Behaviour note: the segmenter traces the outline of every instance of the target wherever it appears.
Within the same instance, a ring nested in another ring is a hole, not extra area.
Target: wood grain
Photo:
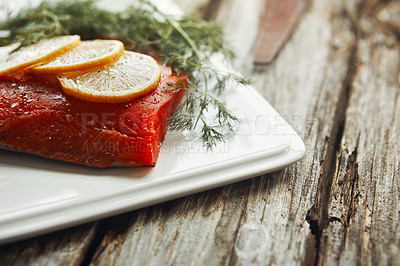
[[[234,62],[237,69],[252,79],[254,85],[303,138],[307,149],[305,157],[296,164],[277,172],[121,215],[97,222],[0,247],[0,265],[44,264],[59,265],[254,265],[395,265],[400,263],[399,223],[400,215],[400,147],[400,108],[399,104],[400,70],[400,1],[356,0],[313,0],[293,35],[271,65],[255,68],[252,61],[257,34],[265,0],[195,0],[176,0],[184,10],[204,18],[213,18],[223,25],[228,40],[238,55]]]
[[[398,145],[400,141],[398,133],[400,129],[399,84],[400,80],[400,55],[397,32],[385,25],[391,19],[389,15],[384,22],[378,19],[383,12],[389,13],[394,7],[394,2],[384,5],[377,1],[371,1],[360,4],[357,10],[352,10],[350,14],[353,18],[354,27],[357,33],[357,43],[354,60],[354,64],[357,68],[350,85],[350,97],[343,127],[343,136],[341,140],[336,161],[336,169],[333,179],[333,184],[330,192],[327,212],[330,221],[322,233],[320,257],[318,261],[323,264],[396,265],[400,264],[399,239],[399,219],[400,149]],[[398,1],[396,6],[400,6]]]
[[[42,236],[1,246],[0,247],[0,265],[8,266],[13,265],[82,265],[89,253],[93,243],[96,243],[96,235],[100,235],[98,223],[92,223]]]

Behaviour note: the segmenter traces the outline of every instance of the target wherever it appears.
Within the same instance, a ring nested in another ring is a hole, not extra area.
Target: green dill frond
[[[94,1],[85,0],[83,1],[71,1],[57,2],[57,4],[51,4],[47,2],[43,2],[34,8],[22,10],[17,16],[8,18],[4,21],[0,23],[0,30],[9,31],[9,36],[5,38],[0,38],[0,45],[4,45],[16,42],[20,42],[24,45],[34,43],[42,39],[47,39],[56,36],[68,34],[77,34],[86,39],[92,39],[101,36],[116,34],[115,29],[119,22],[118,17],[113,13],[97,8]]]
[[[169,86],[165,89],[169,92],[175,93],[180,91],[182,90],[186,90],[187,88],[187,82],[180,77],[180,76],[173,82],[167,82],[167,86]]]
[[[222,125],[226,125],[226,126],[230,133],[233,133],[234,129],[234,124],[238,123],[239,119],[230,112],[223,103],[218,100],[214,98],[212,98],[212,104],[217,107],[217,113],[215,116],[216,121],[218,121],[218,124]]]
[[[205,147],[209,150],[213,148],[218,142],[223,142],[224,140],[224,136],[221,132],[216,129],[218,128],[208,125],[204,120],[203,122],[203,126],[201,131],[202,135],[202,139]]]
[[[180,114],[177,113],[169,119],[169,129],[172,130],[182,131],[183,130],[190,130],[194,129],[194,127],[195,117],[194,117],[191,115],[179,113]]]

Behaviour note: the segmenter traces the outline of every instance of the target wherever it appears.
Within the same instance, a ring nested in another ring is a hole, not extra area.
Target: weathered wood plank
[[[315,236],[308,230],[308,226],[305,222],[308,210],[315,201],[324,202],[324,190],[329,184],[327,177],[330,173],[332,165],[332,159],[338,134],[338,109],[342,108],[341,104],[343,91],[348,78],[349,61],[354,45],[354,36],[348,20],[342,16],[345,7],[343,2],[314,1],[308,13],[303,19],[303,23],[299,26],[295,34],[279,56],[276,62],[261,73],[257,72],[257,76],[264,75],[260,78],[256,78],[256,86],[280,113],[287,118],[304,138],[308,152],[298,172],[291,177],[298,182],[298,186],[308,188],[300,193],[292,195],[289,201],[299,202],[298,208],[288,205],[281,209],[292,208],[296,215],[294,221],[287,221],[286,230],[282,227],[279,231],[282,240],[267,256],[273,257],[278,255],[277,264],[298,262],[313,263],[317,244],[314,240]],[[284,195],[276,195],[280,201],[286,201]],[[321,218],[318,213],[315,221],[319,222]],[[279,249],[285,249],[289,250],[279,254]],[[314,227],[314,219],[308,219]]]
[[[395,10],[400,10],[400,2],[396,1],[381,3],[377,1],[367,1],[356,10],[351,10],[351,16],[359,19],[353,20],[358,33],[355,62],[357,69],[350,85],[351,96],[345,119],[344,130],[336,163],[336,170],[330,195],[328,213],[330,222],[323,232],[319,260],[320,264],[398,265],[400,261],[399,239],[400,163],[399,133],[400,129],[400,53],[396,28],[400,28],[400,22]]]
[[[89,253],[92,244],[96,242],[96,235],[98,232],[98,223],[92,223],[65,230],[22,241],[0,246],[0,265],[8,266],[13,265],[82,265],[86,257]]]

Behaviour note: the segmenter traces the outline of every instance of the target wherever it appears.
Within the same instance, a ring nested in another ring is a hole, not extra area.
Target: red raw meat
[[[155,165],[163,141],[167,130],[167,121],[178,105],[183,95],[183,90],[176,92],[167,91],[167,83],[175,81],[178,77],[171,73],[170,68],[162,68],[162,76],[159,86],[153,92],[131,101],[118,104],[98,103],[84,101],[63,93],[57,80],[52,76],[36,76],[32,74],[18,73],[13,75],[0,78],[0,146],[9,149],[37,154],[50,158],[96,167],[119,166],[134,166]]]

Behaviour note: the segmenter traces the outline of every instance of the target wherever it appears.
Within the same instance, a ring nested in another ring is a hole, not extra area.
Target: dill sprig
[[[169,129],[174,130],[193,130],[200,126],[203,143],[207,148],[211,148],[224,139],[225,134],[234,132],[234,124],[238,122],[238,118],[228,110],[223,102],[217,98],[230,83],[250,84],[249,80],[233,73],[214,69],[209,60],[214,53],[221,53],[228,58],[232,58],[233,54],[225,45],[221,27],[214,22],[188,17],[176,18],[164,13],[147,0],[139,0],[140,4],[132,6],[122,12],[110,12],[97,7],[95,1],[89,0],[59,1],[54,4],[43,2],[36,7],[23,10],[17,15],[0,22],[0,30],[9,32],[8,36],[0,38],[0,46],[20,41],[24,45],[34,43],[42,39],[68,34],[78,34],[84,39],[91,39],[105,37],[117,38],[124,41],[126,48],[153,55],[171,67],[175,73],[183,73],[188,75],[188,82],[178,81],[168,86],[174,91],[185,89],[185,98],[178,107],[174,115],[169,121]]]

